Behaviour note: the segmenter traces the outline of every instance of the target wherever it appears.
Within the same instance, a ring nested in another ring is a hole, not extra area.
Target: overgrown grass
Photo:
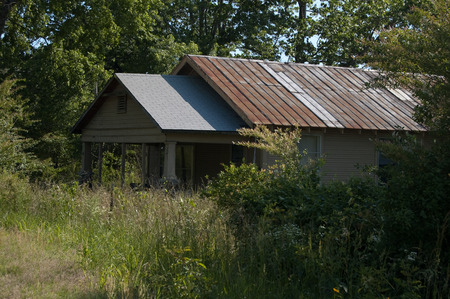
[[[0,182],[0,203],[2,207],[0,218],[1,228],[35,232],[51,244],[56,243],[66,248],[76,250],[79,263],[85,271],[92,271],[95,275],[93,282],[110,297],[174,298],[203,296],[207,294],[219,293],[217,283],[225,276],[218,269],[228,267],[229,261],[234,255],[234,240],[224,221],[224,217],[211,201],[204,200],[188,191],[182,192],[162,189],[139,192],[128,190],[106,190],[101,188],[92,190],[76,186],[52,185],[41,187],[31,185],[13,175],[3,173]]]
[[[95,279],[82,269],[77,261],[76,255],[73,250],[59,248],[59,244],[46,241],[46,235],[42,235],[39,231],[29,232],[13,230],[5,230],[0,227],[0,290],[1,298],[44,298],[106,298],[105,294],[94,283]]]
[[[187,298],[387,298],[420,298],[425,284],[417,278],[428,269],[419,253],[407,252],[394,258],[386,253],[388,249],[379,247],[382,230],[378,215],[368,199],[377,191],[358,191],[362,185],[337,184],[322,190],[329,200],[326,205],[318,197],[305,200],[305,205],[297,207],[304,220],[282,222],[279,216],[282,210],[273,208],[256,222],[239,212],[231,214],[218,208],[215,202],[204,198],[189,190],[154,189],[141,191],[96,188],[92,190],[74,185],[33,185],[14,175],[3,173],[0,180],[0,235],[2,242],[0,257],[4,262],[0,272],[0,289],[10,297],[32,297]],[[15,285],[8,282],[12,274],[33,277]],[[12,256],[22,261],[20,265],[7,261],[10,251],[16,251]],[[442,285],[434,298],[444,298]],[[56,278],[43,279],[49,272],[56,272]],[[54,260],[62,262],[59,267],[53,268]],[[79,269],[89,274],[84,279]],[[17,293],[18,288],[24,289],[23,293]]]

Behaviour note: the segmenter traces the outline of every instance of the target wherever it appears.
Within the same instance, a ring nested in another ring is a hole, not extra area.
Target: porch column
[[[127,145],[124,143],[122,143],[121,148],[122,153],[121,158],[121,187],[123,187],[125,182],[125,167],[126,155]]]
[[[175,166],[176,168],[176,142],[171,141],[165,143],[165,148],[164,167],[164,171],[163,175],[165,179],[176,181],[177,180]]]
[[[91,145],[93,145],[89,142],[83,142],[82,145],[82,167],[80,175],[80,183],[84,183],[90,181],[92,177],[92,164]]]

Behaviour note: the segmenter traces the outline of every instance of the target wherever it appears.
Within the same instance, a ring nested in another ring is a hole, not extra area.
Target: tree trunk
[[[299,18],[302,19],[306,19],[306,2],[300,0],[298,1],[299,7]]]
[[[0,37],[3,35],[6,22],[13,7],[20,1],[16,0],[1,0],[0,3]]]

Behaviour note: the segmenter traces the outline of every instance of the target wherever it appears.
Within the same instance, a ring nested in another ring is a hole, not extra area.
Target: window
[[[244,156],[244,150],[243,146],[241,146],[233,144],[232,147],[232,155],[231,162],[237,166],[239,166],[242,164]]]
[[[302,162],[302,164],[307,162],[311,159],[315,160],[319,158],[321,154],[320,147],[320,136],[314,135],[303,135],[300,140],[298,144],[299,149],[302,154],[306,150],[307,154],[303,157]]]
[[[392,165],[393,163],[393,161],[385,156],[382,152],[378,152],[378,167],[381,168],[382,168],[388,165]]]
[[[122,114],[127,112],[127,96],[126,94],[124,95],[118,96],[117,107],[117,112],[118,114]]]
[[[385,167],[385,166],[394,164],[392,160],[388,158],[380,151],[378,151],[378,167],[381,168]],[[391,143],[393,139],[389,138],[379,138],[378,140],[381,142],[387,143]]]

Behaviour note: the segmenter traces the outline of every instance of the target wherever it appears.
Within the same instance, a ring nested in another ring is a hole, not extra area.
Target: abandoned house
[[[344,180],[359,173],[356,165],[379,165],[385,162],[376,150],[372,139],[389,137],[393,131],[400,129],[424,135],[426,129],[414,121],[412,116],[418,101],[408,91],[397,89],[368,89],[363,85],[378,74],[374,72],[361,69],[231,58],[223,58],[207,56],[186,55],[169,75],[132,74],[118,73],[111,79],[74,126],[71,132],[80,134],[83,145],[82,168],[87,174],[92,171],[91,144],[120,143],[124,153],[129,144],[142,145],[142,181],[147,182],[162,178],[200,184],[206,175],[213,176],[222,169],[222,163],[247,161],[257,163],[261,168],[270,165],[276,158],[267,153],[234,146],[233,142],[242,138],[236,133],[237,128],[264,125],[270,128],[298,126],[302,128],[301,148],[307,149],[309,158],[324,156],[326,163],[322,170],[323,180]],[[99,152],[97,156],[101,159],[102,146],[98,146]],[[122,162],[122,181],[126,171]],[[101,179],[101,161],[99,161],[99,175]]]

